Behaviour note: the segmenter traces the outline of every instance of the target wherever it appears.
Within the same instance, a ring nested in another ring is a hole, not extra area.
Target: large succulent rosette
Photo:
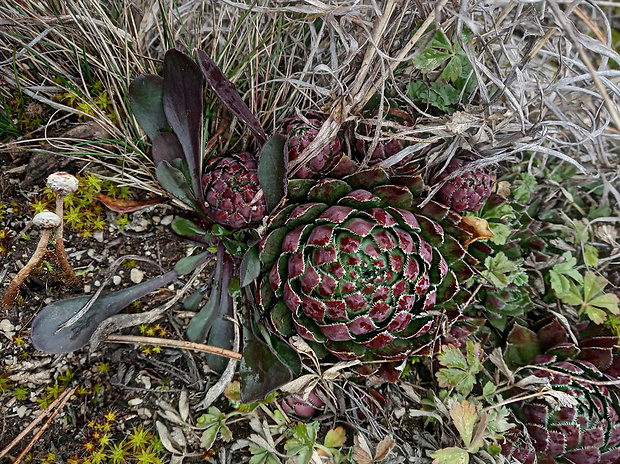
[[[262,267],[257,299],[273,330],[285,336],[296,333],[318,348],[322,346],[340,359],[372,358],[399,359],[430,342],[432,324],[450,308],[456,309],[462,284],[472,276],[470,264],[474,261],[460,243],[470,236],[456,225],[461,218],[434,201],[420,209],[421,178],[412,176],[390,177],[385,170],[373,168],[339,180],[331,178],[316,181],[297,179],[289,182],[287,206],[271,215],[269,230],[258,248]]]
[[[547,379],[553,389],[566,395],[554,405],[542,397],[535,397],[512,404],[512,409],[523,428],[510,432],[503,447],[503,454],[525,464],[537,463],[612,464],[620,460],[620,443],[619,392],[616,386],[604,385],[610,380],[615,380],[620,360],[613,350],[618,341],[617,337],[597,334],[581,325],[579,345],[575,344],[558,321],[554,319],[546,322],[536,334],[520,326],[515,327],[509,337],[509,361],[540,366],[531,373],[542,379]],[[526,361],[529,356],[537,352],[532,359]],[[523,439],[524,432],[529,440]]]

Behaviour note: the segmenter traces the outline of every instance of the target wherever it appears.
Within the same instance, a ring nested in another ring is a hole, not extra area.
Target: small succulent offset
[[[620,370],[620,358],[614,352],[614,347],[618,342],[618,337],[605,335],[599,328],[587,323],[579,324],[575,334],[570,334],[556,318],[541,321],[541,327],[536,332],[516,324],[508,337],[506,360],[513,366],[523,365],[540,366],[531,372],[535,377],[546,380],[556,393],[551,401],[538,395],[512,404],[513,411],[524,427],[507,434],[502,453],[524,464],[538,463],[573,463],[586,464],[615,463],[620,457],[620,393],[612,381],[617,381]],[[518,388],[517,394],[524,393]]]
[[[266,214],[266,205],[263,193],[258,179],[258,164],[250,153],[245,152],[225,157],[212,158],[209,162],[202,180],[206,205],[206,213],[211,219],[219,224],[227,226],[234,230],[250,227],[260,222]]]
[[[298,159],[306,147],[315,139],[318,134],[323,121],[315,117],[304,120],[298,117],[285,120],[283,126],[283,132],[287,137],[287,142],[288,158],[290,162]],[[339,138],[335,138],[331,143],[304,165],[300,167],[295,176],[301,178],[316,178],[324,175],[336,166],[341,152],[341,143]]]
[[[435,180],[435,185],[447,179],[445,183],[436,194],[435,199],[459,213],[465,211],[475,212],[479,210],[485,200],[489,198],[491,194],[492,183],[491,174],[488,170],[480,168],[466,171],[456,177],[450,175],[461,169],[466,169],[468,164],[472,161],[471,156],[465,152],[456,157],[452,158],[446,167]]]

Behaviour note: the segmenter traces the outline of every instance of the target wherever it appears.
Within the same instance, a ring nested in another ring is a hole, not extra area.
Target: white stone
[[[28,408],[24,405],[20,405],[22,406],[17,407],[15,411],[19,418],[23,418],[26,414],[28,412]]]
[[[161,220],[161,224],[164,225],[170,225],[172,222],[174,218],[174,215],[167,215]]]
[[[93,237],[99,242],[101,243],[105,240],[104,239],[103,231],[100,230],[93,233]]]
[[[101,286],[101,282],[99,280],[95,280],[94,285],[95,287],[99,287]]]
[[[4,331],[5,332],[11,332],[15,330],[15,326],[7,319],[2,319],[4,320],[0,321],[0,330]]]
[[[141,405],[139,404],[143,403],[143,399],[139,398],[134,398],[128,401],[128,405],[132,407],[134,406]]]
[[[91,289],[91,285],[88,285],[88,284],[84,286],[84,293],[90,293]]]
[[[132,268],[130,272],[130,279],[133,283],[138,284],[143,281],[144,276],[144,272],[137,268]]]
[[[119,275],[115,275],[112,280],[113,280],[114,285],[119,285],[121,283],[122,279]]]

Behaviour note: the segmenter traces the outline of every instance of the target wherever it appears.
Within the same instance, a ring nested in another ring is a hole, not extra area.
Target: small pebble
[[[174,218],[174,216],[172,215],[167,215],[161,220],[161,224],[163,225],[167,225],[171,224]]]
[[[96,254],[96,250],[92,248],[91,248],[87,250],[87,254],[90,258],[94,258]]]
[[[102,243],[104,239],[103,231],[97,231],[93,233],[93,236],[98,242]]]
[[[137,268],[132,268],[130,272],[130,279],[133,283],[138,284],[143,281],[144,276],[144,272]]]
[[[91,285],[88,285],[88,284],[84,286],[84,293],[90,293],[91,289]]]
[[[128,401],[128,405],[134,407],[132,406],[136,406],[142,403],[143,403],[143,399],[139,398],[134,398]]]
[[[15,330],[15,326],[7,319],[2,319],[4,320],[0,321],[0,330],[4,331],[5,332],[12,332]]]
[[[28,411],[28,408],[24,405],[17,407],[15,411],[19,418],[23,418]]]
[[[100,287],[101,286],[101,282],[98,280],[97,279],[94,283],[95,288],[96,287]]]
[[[153,216],[152,219],[153,223],[157,224],[158,223],[161,221],[161,217],[159,216]]]
[[[121,283],[122,279],[119,275],[115,275],[112,280],[113,280],[114,285],[119,285]]]

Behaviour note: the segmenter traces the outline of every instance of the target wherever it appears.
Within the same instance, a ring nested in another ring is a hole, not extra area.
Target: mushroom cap
[[[77,191],[79,186],[79,182],[76,177],[66,172],[57,172],[48,176],[47,181],[47,185],[51,190],[57,194],[68,195],[72,193]]]
[[[62,222],[61,218],[56,214],[50,211],[45,210],[39,213],[34,216],[33,220],[33,224],[38,227],[44,229],[48,229],[60,226]]]

